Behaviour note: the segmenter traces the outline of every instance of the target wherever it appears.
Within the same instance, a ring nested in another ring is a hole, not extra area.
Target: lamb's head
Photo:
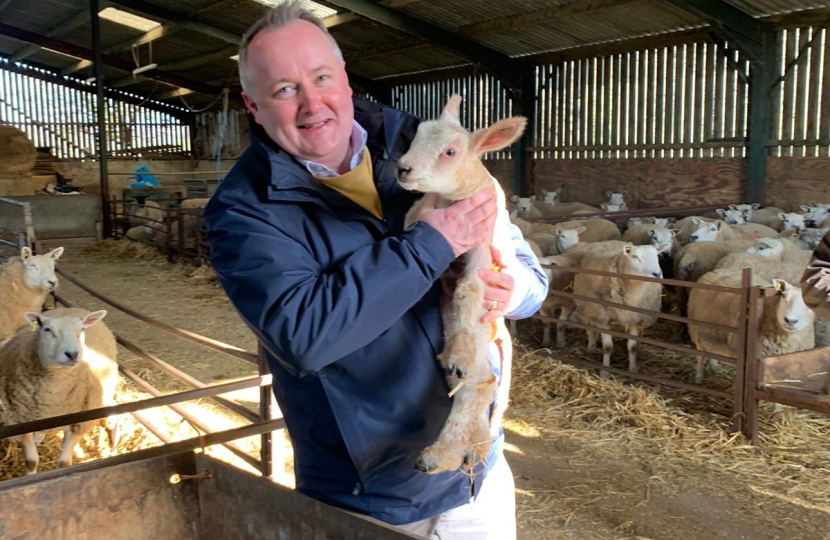
[[[614,212],[619,212],[623,210],[623,206],[618,204],[604,203],[600,204],[602,210],[609,213]]]
[[[662,278],[663,276],[659,261],[658,251],[664,249],[664,246],[635,246],[632,244],[625,244],[623,247],[623,263],[621,266],[622,273],[626,273],[658,278]]]
[[[24,282],[26,286],[32,289],[38,289],[46,291],[51,291],[55,289],[58,283],[58,278],[55,272],[55,261],[58,260],[64,251],[64,247],[58,247],[43,255],[33,255],[31,249],[27,247],[22,247],[20,257],[24,265]]]
[[[615,192],[607,191],[606,194],[608,198],[608,204],[613,205],[621,206],[621,207],[625,205],[625,198],[627,195],[627,191],[619,192]]]
[[[480,161],[483,154],[505,148],[518,139],[524,130],[527,120],[523,117],[508,118],[471,134],[461,126],[459,118],[462,96],[455,95],[450,98],[439,119],[419,124],[415,137],[408,151],[397,163],[398,181],[407,190],[438,194],[447,199],[456,200],[467,197],[487,185],[491,178]]]
[[[784,249],[784,245],[782,241],[774,238],[761,238],[754,241],[752,245],[747,250],[748,253],[756,254],[776,260],[781,260]]]
[[[663,227],[656,227],[648,229],[648,234],[650,238],[650,244],[656,248],[659,246],[658,255],[663,256],[667,256],[671,255],[674,237],[682,231],[679,229],[670,229]]]
[[[668,218],[651,217],[651,223],[655,225],[656,227],[669,228],[669,226],[675,223],[676,219],[672,217]]]
[[[743,224],[748,221],[748,216],[745,210],[723,209],[717,209],[716,211],[727,224],[734,225]]]
[[[804,303],[801,289],[783,280],[774,279],[773,284],[780,295],[776,309],[776,321],[778,326],[785,332],[797,332],[805,328],[814,325],[815,315]]]
[[[46,315],[30,312],[24,314],[25,318],[38,334],[38,356],[43,367],[47,369],[70,368],[75,366],[84,360],[83,351],[85,340],[85,330],[102,319],[108,312],[104,310],[88,313],[85,317],[69,316],[50,317]]]
[[[543,197],[542,202],[550,206],[555,206],[559,203],[559,199],[561,192],[561,187],[553,191],[542,190]]]
[[[830,215],[830,209],[823,206],[814,206],[802,205],[801,208],[804,213],[812,216],[805,221],[807,226],[815,227],[821,225]]]
[[[557,250],[561,253],[579,243],[579,235],[583,233],[587,229],[583,226],[573,229],[568,229],[558,228],[556,231],[556,242]]]
[[[521,197],[514,195],[510,197],[510,201],[516,205],[515,209],[518,215],[526,214],[530,213],[533,207],[533,203],[536,199],[536,196],[534,195],[530,197]]]
[[[638,218],[630,218],[628,219],[626,224],[627,228],[631,228],[637,226],[642,225],[647,223],[647,218],[642,218],[636,217]]]
[[[691,243],[698,242],[715,241],[724,223],[721,221],[708,222],[693,216],[692,221],[696,228],[694,232],[690,236],[689,240]]]
[[[802,214],[794,213],[787,213],[779,212],[778,217],[783,221],[782,231],[798,231],[806,227],[806,221],[812,218],[812,213],[806,213]]]
[[[760,208],[760,203],[754,203],[752,204],[730,204],[729,207],[730,210],[734,210],[746,214],[747,221],[750,221],[752,216],[753,210],[756,210]]]

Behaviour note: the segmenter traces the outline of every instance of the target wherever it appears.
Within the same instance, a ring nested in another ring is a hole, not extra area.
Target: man
[[[830,319],[830,231],[823,238],[815,250],[812,259],[803,276],[801,286],[805,304],[814,311],[816,315],[825,319]]]
[[[497,209],[490,189],[441,210],[425,203],[419,222],[404,230],[403,217],[419,195],[404,191],[395,180],[395,164],[413,138],[419,120],[403,112],[353,99],[339,48],[320,22],[294,2],[277,7],[249,30],[240,44],[239,66],[245,104],[253,116],[252,145],[225,179],[205,211],[212,263],[230,299],[265,347],[274,379],[274,390],[294,445],[297,489],[320,500],[356,511],[429,537],[509,540],[515,536],[513,479],[497,440],[485,466],[433,475],[414,470],[419,453],[436,439],[452,403],[436,356],[444,347],[439,304],[442,288],[439,279],[455,259],[491,236]],[[481,271],[486,286],[487,321],[503,316],[527,317],[538,309],[546,293],[547,279],[518,231],[514,242],[522,265],[502,272]],[[488,355],[498,376],[499,351],[494,345]]]

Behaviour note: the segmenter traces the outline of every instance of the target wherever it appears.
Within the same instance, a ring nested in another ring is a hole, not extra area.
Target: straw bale
[[[5,175],[12,173],[27,173],[31,171],[34,166],[37,154],[34,144],[28,138],[24,132],[7,125],[0,124],[0,174]]]

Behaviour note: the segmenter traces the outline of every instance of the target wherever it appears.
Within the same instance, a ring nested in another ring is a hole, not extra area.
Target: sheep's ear
[[[606,191],[606,196],[610,199],[612,195],[612,192],[610,191]]]
[[[530,201],[532,202],[536,200],[536,196],[535,195],[531,195],[529,198]]]
[[[812,219],[813,216],[811,212],[806,212],[808,213],[804,213],[803,216],[805,220],[809,220]]]
[[[787,281],[780,279],[773,279],[772,282],[775,288],[775,290],[781,293],[786,292],[787,289],[792,287]]]
[[[510,197],[510,201],[514,203],[518,203],[519,202],[519,198],[518,195],[513,195]]]
[[[770,239],[763,238],[759,240],[765,245],[770,248],[774,248],[775,246],[775,244],[774,243],[770,241]]]
[[[717,209],[716,212],[719,215],[723,217],[724,215],[725,217],[726,211],[723,209]]]
[[[460,125],[460,109],[462,98],[459,94],[453,94],[445,106],[440,119]]]
[[[753,210],[756,210],[760,208],[761,206],[761,204],[759,203],[754,203],[751,205]]]
[[[554,193],[558,196],[561,192],[562,188],[560,187],[555,190],[554,189]]]
[[[800,207],[802,211],[806,213],[811,211],[811,207],[808,205],[801,205]]]
[[[542,189],[542,193],[543,197],[547,197],[547,196],[550,192],[546,191],[548,190]]]
[[[607,203],[603,203],[599,206],[601,206],[601,209],[607,212],[608,212],[608,205]]]
[[[670,229],[670,233],[671,233],[673,237],[676,236],[681,233],[681,230],[679,229]]]
[[[512,220],[513,219],[518,217],[518,210],[519,209],[515,208],[510,212],[509,216]]]
[[[702,220],[700,218],[696,217],[692,217],[692,219],[691,220],[694,225],[699,226],[702,222]]]
[[[82,321],[82,328],[86,329],[102,320],[107,314],[107,310],[100,310],[88,314]]]
[[[46,254],[49,256],[54,260],[58,260],[60,258],[64,251],[64,247],[58,247]]]
[[[634,246],[631,244],[625,244],[623,250],[624,250],[624,254],[629,255],[630,255],[633,251]]]
[[[621,194],[624,199],[627,195],[627,191],[623,191]]]
[[[522,135],[528,120],[524,117],[511,117],[497,122],[489,127],[475,132],[471,137],[470,151],[480,155],[485,153],[499,150],[508,146],[514,142]]]
[[[743,217],[748,220],[749,216],[749,212],[748,210],[744,210],[742,213]]]
[[[777,215],[780,219],[785,220],[786,220],[786,213],[780,212]]]
[[[33,312],[24,312],[24,318],[34,331],[37,327],[41,327],[44,325],[43,320],[40,314]]]
[[[727,206],[729,207],[728,208],[732,210],[737,210],[737,205],[735,204],[731,204]]]
[[[586,227],[582,226],[581,226],[576,229],[577,234],[580,235],[586,231]]]
[[[648,231],[648,235],[652,237],[653,237],[655,233],[655,229],[649,229]]]
[[[556,234],[561,236],[562,232],[563,232],[563,229],[561,228],[557,228],[556,230]]]
[[[26,260],[32,256],[32,252],[30,248],[25,246],[21,248],[20,255],[21,259],[25,261]]]

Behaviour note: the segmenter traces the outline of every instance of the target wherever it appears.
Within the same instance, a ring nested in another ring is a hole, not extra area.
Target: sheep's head
[[[24,315],[25,319],[38,333],[38,353],[42,366],[47,369],[56,368],[71,368],[83,361],[83,351],[85,340],[85,330],[103,319],[108,311],[102,310],[90,313],[83,317],[77,316],[69,316],[49,317],[48,315],[29,312]]]
[[[756,210],[760,208],[760,203],[753,203],[751,204],[730,204],[728,208],[731,210],[735,210],[741,212],[745,212],[751,217],[753,210]]]
[[[778,260],[782,258],[784,247],[783,241],[772,238],[762,238],[756,240],[747,250],[747,252]]]
[[[814,325],[815,315],[804,303],[801,289],[783,280],[774,279],[773,283],[780,296],[776,309],[776,319],[779,327],[786,332],[797,332],[805,328]]]
[[[471,134],[461,126],[459,119],[461,96],[455,95],[450,98],[439,119],[424,122],[419,125],[414,139],[408,151],[397,163],[398,181],[407,190],[438,194],[448,199],[454,200],[468,196],[484,186],[490,176],[481,173],[483,168],[479,159],[483,154],[502,149],[510,145],[520,137],[526,125],[526,119],[522,117],[507,118]]]
[[[561,192],[561,188],[557,188],[556,190],[552,191],[542,190],[543,197],[542,202],[548,205],[553,206],[557,206]]]
[[[568,229],[558,228],[556,231],[556,242],[557,250],[561,253],[579,243],[579,235],[585,232],[586,228],[583,226],[573,229]]]
[[[681,232],[680,229],[670,229],[663,227],[648,228],[648,234],[650,238],[650,244],[656,248],[660,246],[657,253],[662,256],[671,254],[674,237]]]
[[[724,209],[717,209],[716,211],[726,223],[735,225],[740,224],[746,223],[748,220],[748,215],[746,210]]]
[[[603,203],[600,205],[602,210],[609,213],[614,212],[619,212],[623,210],[623,209],[622,205],[616,204],[607,203]]]
[[[55,261],[58,260],[64,251],[64,247],[58,247],[43,255],[33,255],[31,249],[27,247],[22,247],[20,257],[24,265],[24,282],[26,286],[32,289],[40,289],[46,291],[51,291],[55,289],[58,283],[58,278],[55,272]]]
[[[801,208],[805,216],[808,214],[812,217],[806,220],[806,225],[814,227],[821,225],[830,215],[830,209],[823,206],[812,206],[802,205]]]
[[[627,221],[627,228],[630,228],[641,225],[646,224],[646,218],[629,218]]]
[[[534,195],[530,197],[520,197],[516,195],[510,197],[510,201],[516,205],[515,209],[518,215],[526,214],[530,213],[533,207],[533,203],[536,199],[536,196]]]
[[[693,217],[692,222],[696,227],[695,231],[690,235],[689,242],[698,242],[715,241],[723,225],[722,221],[707,222],[697,217]]]
[[[830,230],[827,228],[817,229],[819,228],[805,228],[798,232],[798,240],[806,245],[808,249],[812,250],[816,249],[823,238]]]
[[[628,273],[657,278],[662,278],[663,276],[659,262],[658,251],[663,249],[665,246],[635,246],[632,244],[626,244],[623,248],[624,261],[623,272]]]
[[[619,192],[615,192],[607,191],[606,194],[608,198],[608,204],[621,206],[625,205],[625,198],[627,195],[627,191]]]
[[[651,223],[655,225],[656,227],[669,228],[669,226],[675,223],[676,219],[672,217],[673,218],[663,218],[655,217],[651,219]]]
[[[794,213],[787,213],[779,212],[778,217],[783,221],[782,231],[795,231],[800,230],[806,227],[806,221],[812,218],[812,213],[806,213],[802,214]]]

